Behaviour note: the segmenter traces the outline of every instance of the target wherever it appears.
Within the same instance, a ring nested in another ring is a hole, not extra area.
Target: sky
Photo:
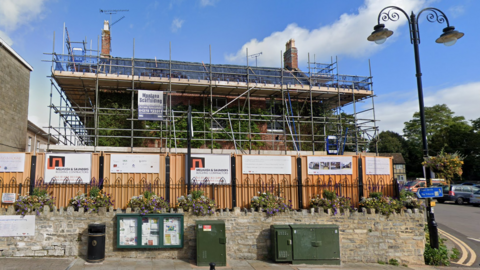
[[[480,76],[478,45],[480,41],[480,22],[475,19],[480,9],[480,0],[358,0],[327,1],[313,0],[294,1],[274,0],[167,0],[147,1],[115,0],[81,1],[41,0],[0,0],[0,37],[5,41],[34,68],[30,78],[29,119],[40,127],[48,127],[50,94],[51,55],[44,54],[53,52],[62,53],[63,25],[67,28],[71,40],[80,41],[85,40],[96,50],[104,21],[111,17],[99,10],[129,10],[111,15],[112,23],[121,18],[111,29],[112,45],[112,55],[118,57],[132,57],[134,47],[135,58],[169,59],[169,47],[171,43],[172,60],[209,63],[210,59],[209,48],[211,47],[212,64],[246,64],[245,52],[248,47],[249,54],[263,53],[257,58],[258,66],[280,67],[280,53],[285,50],[285,44],[291,37],[296,40],[300,69],[307,71],[308,54],[318,62],[330,63],[332,59],[338,59],[338,73],[351,75],[368,76],[372,73],[376,120],[381,131],[390,130],[403,134],[404,122],[411,120],[414,113],[419,110],[414,53],[410,40],[407,18],[401,13],[399,20],[384,22],[386,27],[395,33],[381,46],[366,40],[377,23],[378,15],[382,8],[392,5],[400,7],[408,14],[417,14],[425,7],[436,7],[445,13],[451,25],[466,35],[450,48],[435,42],[447,25],[428,21],[425,12],[419,18],[419,27],[421,42],[419,46],[425,105],[446,104],[457,115],[472,120],[480,117]],[[371,100],[357,104],[357,111],[371,107]],[[59,104],[58,97],[54,92],[53,99],[55,104]],[[59,120],[55,114],[52,119]]]

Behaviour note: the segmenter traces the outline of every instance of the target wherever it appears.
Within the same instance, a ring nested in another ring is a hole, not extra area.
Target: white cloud
[[[449,16],[453,17],[451,18],[456,18],[462,16],[465,12],[465,7],[463,6],[454,6],[450,8],[449,9]]]
[[[466,120],[473,120],[480,117],[480,107],[477,105],[480,104],[480,82],[479,81],[442,89],[433,93],[424,93],[424,106],[429,107],[439,104],[445,104],[454,112],[456,116],[464,116]],[[394,103],[391,98],[396,93],[392,93],[387,96],[375,99],[375,105],[376,119],[381,121],[377,124],[381,131],[390,130],[398,133],[403,134],[404,123],[412,119],[414,113],[419,111],[418,96],[415,89],[410,93],[413,98],[402,103]]]
[[[11,45],[13,42],[8,35],[19,27],[23,25],[27,25],[38,18],[41,18],[44,7],[44,3],[48,0],[0,0],[0,26],[4,31],[0,31],[0,35],[5,41]]]
[[[218,0],[200,0],[200,4],[202,7],[209,6],[209,5],[214,6],[215,4]]]
[[[173,32],[177,32],[182,26],[184,22],[185,21],[177,18],[175,18],[172,23],[171,27],[171,31]]]
[[[317,59],[328,59],[332,56],[339,55],[344,55],[354,57],[359,57],[369,55],[376,51],[383,48],[365,40],[373,30],[373,26],[377,24],[378,13],[385,7],[391,5],[395,5],[400,6],[409,13],[411,11],[418,11],[429,0],[365,0],[364,4],[359,8],[357,13],[353,14],[344,13],[332,24],[323,26],[317,29],[308,29],[300,27],[295,23],[289,24],[284,30],[275,32],[261,40],[253,39],[243,45],[236,53],[227,55],[226,60],[233,63],[243,63],[245,59],[246,47],[250,53],[263,52],[262,57],[258,58],[259,65],[266,66],[279,66],[279,61],[278,56],[280,51],[284,51],[286,42],[291,38],[295,39],[297,48],[299,49],[298,59],[299,63],[307,63],[308,53],[315,54]],[[388,23],[387,27],[394,31],[408,22],[400,13],[401,17],[399,21],[395,23]]]
[[[11,38],[4,32],[0,30],[0,38],[4,40],[9,46],[12,46],[13,44],[13,42]]]
[[[42,13],[44,4],[47,0],[2,0],[0,3],[0,27],[4,28],[8,31],[12,31],[16,29],[23,24],[27,24],[39,17]]]

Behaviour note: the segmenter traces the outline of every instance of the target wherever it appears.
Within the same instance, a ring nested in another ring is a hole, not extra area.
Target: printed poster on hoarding
[[[156,121],[163,120],[163,91],[156,91],[138,90],[138,120],[149,120]]]
[[[91,154],[74,154],[52,153],[46,153],[45,172],[45,183],[50,183],[54,177],[57,183],[64,183],[65,180],[68,179],[67,183],[71,183],[72,184],[77,183],[77,179],[81,179],[81,183],[90,183],[91,177]]]
[[[308,175],[352,175],[352,157],[336,156],[307,156],[308,168]]]
[[[110,162],[110,172],[113,173],[160,173],[160,155],[130,155],[116,154],[112,154]]]
[[[208,178],[208,184],[231,184],[231,162],[230,155],[199,154],[191,154],[191,160],[189,166],[191,173],[191,179],[195,178],[198,183],[204,183],[204,179]]]
[[[365,169],[367,175],[390,175],[391,173],[391,169],[390,158],[389,158],[388,158],[366,157],[365,160],[366,164]]]
[[[0,153],[0,172],[24,172],[25,162],[25,153]]]
[[[291,174],[292,160],[290,156],[270,156],[248,155],[242,155],[242,168],[243,174]]]
[[[35,215],[3,215],[5,216],[0,215],[0,237],[5,237],[28,236],[35,236]]]

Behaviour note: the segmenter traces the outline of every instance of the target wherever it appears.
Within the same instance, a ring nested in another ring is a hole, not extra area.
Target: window
[[[214,98],[216,97],[212,98],[212,100],[213,104],[212,104],[214,109],[219,109],[226,105],[227,103],[227,99],[225,98]]]
[[[37,140],[36,147],[36,152],[39,152],[40,150],[40,141]]]
[[[283,133],[282,114],[283,112],[282,105],[281,101],[275,100],[269,100],[265,103],[270,112],[271,118],[267,124],[267,132],[279,132]]]
[[[213,121],[211,129],[214,130],[218,130],[225,129],[227,126],[227,121],[225,120],[220,119],[217,119],[213,120]]]
[[[32,137],[28,137],[27,151],[25,152],[31,152],[31,149]]]

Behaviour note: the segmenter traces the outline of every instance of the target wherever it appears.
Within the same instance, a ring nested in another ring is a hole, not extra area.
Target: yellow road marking
[[[454,264],[458,264],[468,266],[472,266],[476,259],[476,253],[465,243],[459,239],[452,235],[440,229],[437,230],[443,235],[459,246],[462,252],[462,256],[459,261]],[[470,259],[467,263],[463,262],[467,259],[468,255],[467,251],[471,254]]]

